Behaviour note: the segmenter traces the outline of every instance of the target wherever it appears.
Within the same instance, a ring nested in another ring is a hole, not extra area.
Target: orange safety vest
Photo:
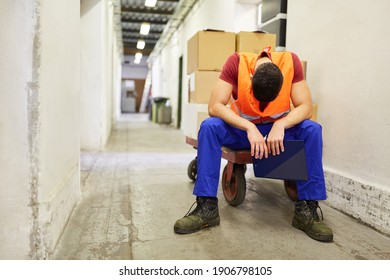
[[[282,87],[277,98],[268,104],[264,111],[260,111],[260,103],[254,96],[252,90],[252,85],[251,76],[254,72],[256,62],[258,58],[259,54],[249,53],[240,53],[240,58],[238,72],[238,76],[237,99],[231,98],[230,108],[237,114],[246,119],[254,123],[268,123],[273,122],[287,115],[290,111],[290,97],[294,70],[292,54],[289,52],[273,52],[271,53],[272,62],[276,64],[280,69],[284,77]],[[267,49],[263,50],[268,52]]]

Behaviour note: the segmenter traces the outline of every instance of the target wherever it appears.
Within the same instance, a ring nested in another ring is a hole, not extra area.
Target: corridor
[[[237,207],[233,207],[227,204],[220,188],[219,193],[221,224],[218,228],[209,229],[190,235],[176,235],[173,231],[173,225],[176,220],[185,214],[194,201],[192,190],[193,184],[187,175],[188,164],[196,156],[196,150],[187,145],[182,131],[166,125],[159,125],[149,121],[146,114],[124,114],[114,128],[106,147],[100,151],[81,151],[81,196],[51,257],[58,260],[243,260],[276,260],[280,259],[289,260],[354,260],[358,259],[379,260],[390,258],[390,239],[350,217],[324,204],[320,204],[326,221],[333,229],[335,235],[333,243],[322,243],[312,240],[304,233],[291,227],[291,222],[294,206],[285,193],[282,181],[254,178],[252,169],[249,165],[246,173],[247,183],[247,193],[244,203]]]

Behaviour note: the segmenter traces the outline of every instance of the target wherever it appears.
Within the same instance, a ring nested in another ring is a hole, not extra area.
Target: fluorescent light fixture
[[[148,35],[150,30],[150,23],[145,22],[141,24],[140,33],[140,34],[144,35]]]
[[[154,7],[156,4],[157,0],[145,0],[145,6],[150,7]]]
[[[135,59],[134,62],[135,64],[139,64],[141,61],[141,59]]]
[[[145,45],[145,41],[143,40],[138,40],[137,45],[137,49],[144,49]]]
[[[142,54],[141,52],[137,52],[135,55],[135,59],[141,60],[143,55]]]

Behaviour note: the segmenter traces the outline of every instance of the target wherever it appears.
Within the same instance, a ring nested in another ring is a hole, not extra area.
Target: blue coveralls
[[[219,118],[211,117],[202,122],[198,135],[197,160],[197,176],[194,188],[193,194],[197,196],[204,196],[217,197],[219,181],[221,160],[222,153],[221,148],[223,146],[233,149],[250,149],[250,144],[248,140],[246,131],[235,128],[231,126]],[[306,120],[301,123],[291,128],[285,130],[285,140],[304,140],[307,167],[309,180],[305,181],[297,181],[298,200],[326,200],[326,191],[322,161],[322,128],[320,124],[310,120]],[[272,127],[272,123],[267,124],[259,124],[257,127],[262,135],[267,135],[270,131]]]

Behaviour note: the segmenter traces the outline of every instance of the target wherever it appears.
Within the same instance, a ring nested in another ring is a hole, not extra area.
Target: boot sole
[[[220,225],[220,220],[219,218],[198,228],[189,229],[181,228],[174,226],[174,232],[178,234],[189,234],[197,232],[205,228],[210,228],[215,227]]]
[[[297,229],[304,231],[309,237],[315,240],[323,242],[332,242],[333,240],[333,235],[315,235],[310,233],[306,231],[305,227],[295,219],[293,219],[292,222],[292,226]]]

